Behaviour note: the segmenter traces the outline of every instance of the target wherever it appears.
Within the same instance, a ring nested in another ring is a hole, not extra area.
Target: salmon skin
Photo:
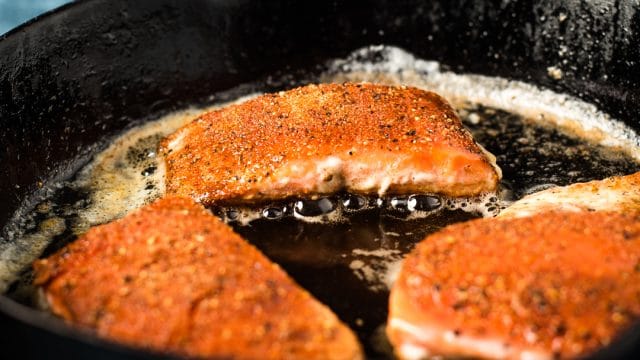
[[[455,197],[469,196],[495,190],[501,176],[494,157],[475,142],[449,104],[437,94],[415,88],[346,83],[310,85],[279,93],[263,95],[238,105],[233,105],[204,114],[164,139],[159,150],[166,163],[166,190],[168,194],[187,196],[207,205],[214,203],[227,204],[268,201],[292,197],[310,197],[345,191],[367,195],[431,193]]]
[[[397,355],[404,359],[416,359],[429,356],[516,359],[546,359],[583,357],[608,344],[640,316],[640,214],[628,215],[612,212],[566,212],[551,211],[522,218],[480,219],[450,226],[422,241],[406,259],[391,293],[387,333]]]
[[[35,284],[40,287],[51,310],[72,324],[95,331],[99,336],[110,340],[156,351],[196,358],[271,359],[362,359],[361,349],[354,334],[328,309],[290,279],[280,267],[269,260],[201,206],[189,199],[173,197],[159,200],[109,224],[94,227],[77,240],[50,257],[34,262]]]

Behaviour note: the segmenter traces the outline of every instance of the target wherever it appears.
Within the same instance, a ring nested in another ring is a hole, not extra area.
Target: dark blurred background
[[[15,27],[40,14],[64,4],[70,2],[70,0],[0,0],[0,36]]]

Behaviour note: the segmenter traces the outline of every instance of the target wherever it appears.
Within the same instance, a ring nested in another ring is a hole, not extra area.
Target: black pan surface
[[[301,1],[138,0],[92,0],[73,3],[22,26],[0,38],[0,242],[8,239],[6,225],[21,205],[35,203],[53,179],[67,177],[85,163],[103,139],[133,125],[134,120],[210,100],[209,96],[270,75],[293,77],[315,70],[314,66],[332,58],[343,57],[358,47],[382,43],[402,47],[418,56],[439,61],[452,70],[518,79],[572,95],[593,103],[635,129],[640,131],[640,3],[620,0],[584,1],[519,0],[507,1],[391,1],[387,0]],[[79,358],[112,359],[157,357],[101,341],[52,320],[48,317],[0,295],[0,352],[3,358]],[[640,355],[637,328],[599,356],[606,358]],[[548,76],[547,67],[559,66],[565,74],[560,82]],[[282,88],[285,83],[267,83],[267,91]]]

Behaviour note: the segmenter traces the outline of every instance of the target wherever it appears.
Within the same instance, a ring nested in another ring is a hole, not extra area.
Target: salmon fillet
[[[614,176],[606,179],[574,184],[566,186],[552,188],[528,195],[515,202],[500,213],[498,217],[522,217],[552,210],[573,211],[613,211],[624,213],[640,211],[640,172],[625,176]]]
[[[353,333],[328,309],[290,279],[280,267],[269,260],[201,206],[186,198],[165,198],[132,213],[120,220],[90,229],[85,235],[50,257],[34,262],[35,284],[40,286],[52,311],[71,323],[95,330],[100,337],[136,346],[195,358],[274,359],[290,358],[309,359],[362,359],[361,349]]]
[[[264,95],[237,105],[233,105],[204,114],[166,138],[158,149],[166,161],[166,193],[191,197],[204,204],[258,202],[297,196],[310,196],[333,193],[344,190],[364,194],[385,194],[434,193],[457,197],[473,195],[494,190],[501,176],[494,157],[479,146],[465,129],[454,111],[444,99],[434,93],[408,87],[397,87],[367,84],[321,84],[301,87],[289,91]]]
[[[399,358],[414,359],[430,356],[518,359],[545,359],[582,357],[611,342],[613,338],[640,317],[640,215],[626,215],[613,212],[551,212],[521,218],[481,219],[450,226],[422,241],[406,259],[391,293],[387,333]]]

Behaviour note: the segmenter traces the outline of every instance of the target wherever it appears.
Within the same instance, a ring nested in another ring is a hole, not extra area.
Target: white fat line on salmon
[[[388,324],[391,329],[403,332],[416,341],[407,340],[398,347],[398,354],[405,359],[421,359],[425,357],[415,357],[421,355],[429,356],[428,344],[440,343],[444,343],[456,349],[474,349],[484,357],[491,358],[511,358],[525,360],[547,360],[552,358],[552,354],[547,354],[543,352],[515,348],[498,340],[483,339],[476,337],[466,336],[450,329],[446,329],[436,326],[432,327],[422,326],[416,326],[405,320],[396,318],[392,318]],[[408,353],[404,353],[405,349]]]

